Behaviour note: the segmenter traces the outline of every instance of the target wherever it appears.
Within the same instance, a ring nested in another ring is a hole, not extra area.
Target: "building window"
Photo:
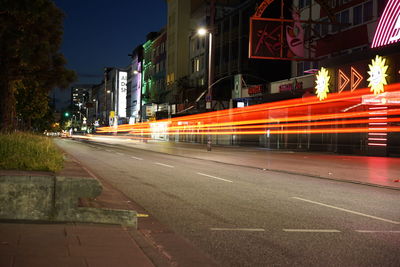
[[[322,22],[321,27],[321,36],[326,36],[324,35],[328,34],[329,27],[328,20],[327,18],[324,19],[320,22]]]
[[[350,26],[349,24],[350,20],[349,15],[350,11],[348,9],[341,12],[340,19],[340,21],[342,25],[341,24],[341,29],[344,29],[349,27]]]
[[[298,62],[297,65],[297,76],[302,76],[304,72],[303,63],[304,62]]]
[[[362,5],[360,5],[353,8],[353,25],[358,25],[362,23]]]
[[[300,9],[302,8],[306,8],[304,7],[310,6],[311,0],[299,0],[299,7]]]
[[[200,71],[200,60],[201,59],[197,58],[195,60],[195,70],[196,72]]]
[[[371,1],[368,2],[363,5],[363,17],[364,23],[373,19],[373,2]]]

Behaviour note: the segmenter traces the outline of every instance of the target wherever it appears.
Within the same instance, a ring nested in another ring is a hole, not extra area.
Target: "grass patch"
[[[6,134],[0,133],[0,169],[13,170],[22,170],[45,171],[55,172],[63,168],[63,155],[53,142],[51,138],[29,133],[18,132],[16,133]]]

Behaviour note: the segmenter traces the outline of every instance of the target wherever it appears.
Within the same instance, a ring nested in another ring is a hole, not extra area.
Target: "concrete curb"
[[[126,226],[137,227],[137,215],[135,211],[78,207],[79,198],[96,198],[102,191],[102,185],[97,179],[86,177],[41,176],[32,175],[20,175],[0,174],[0,201],[1,205],[0,214],[0,219],[13,220],[31,220],[61,222],[84,222],[97,223],[118,224]]]

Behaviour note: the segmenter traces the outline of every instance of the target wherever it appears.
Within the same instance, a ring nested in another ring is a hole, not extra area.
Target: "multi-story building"
[[[71,87],[71,100],[72,112],[71,116],[72,116],[73,127],[80,131],[81,130],[85,131],[87,127],[88,120],[89,114],[89,109],[91,106],[91,96],[92,92],[93,84],[77,84]]]
[[[219,108],[237,107],[238,103],[245,106],[270,101],[264,97],[268,92],[268,88],[267,83],[278,80],[290,77],[290,64],[286,61],[280,61],[253,59],[249,58],[249,26],[250,18],[255,12],[255,7],[263,1],[254,0],[243,1],[232,10],[217,16],[215,29],[214,72],[214,81],[220,81],[213,88],[213,98],[224,104]],[[275,16],[279,16],[279,12],[275,8],[267,14]],[[242,88],[251,94],[241,94]],[[230,99],[234,100],[228,105]]]
[[[210,78],[213,83],[214,70],[212,67],[215,62],[213,61],[213,57],[209,57],[211,50],[211,55],[213,55],[213,49],[210,49],[210,35],[213,40],[213,36],[217,33],[215,25],[215,19],[220,17],[232,10],[240,3],[240,1],[234,0],[216,0],[208,2],[202,1],[191,1],[191,24],[190,45],[189,55],[190,59],[189,66],[189,80],[187,86],[188,87],[183,94],[183,100],[193,105],[192,101],[199,100],[199,95],[204,95],[204,91],[208,91],[209,81]],[[205,111],[204,101],[203,97],[201,102],[195,106],[200,107]],[[204,35],[199,34],[200,28],[206,31]],[[215,47],[215,43],[211,42],[211,47]],[[209,72],[209,68],[211,65],[211,72]]]
[[[366,127],[369,131],[344,134],[338,133],[336,129],[345,127],[334,123],[330,126],[333,133],[285,135],[280,138],[281,144],[286,142],[286,147],[294,145],[298,147],[344,153],[351,153],[375,155],[387,155],[396,154],[400,145],[398,133],[394,132],[381,132],[399,124],[393,121],[396,116],[382,116],[382,114],[390,114],[390,109],[400,106],[399,92],[383,92],[385,83],[393,85],[400,80],[399,66],[400,58],[399,41],[400,2],[392,0],[334,0],[328,1],[328,5],[320,5],[319,1],[294,0],[294,4],[300,12],[300,19],[315,21],[311,24],[303,24],[305,42],[309,44],[304,54],[311,60],[292,62],[292,80],[304,79],[306,74],[312,72],[316,73],[317,77],[313,77],[316,87],[321,80],[322,73],[321,68],[325,68],[324,75],[330,78],[326,88],[327,97],[332,93],[340,96],[341,94],[356,95],[365,88],[369,88],[373,93],[369,92],[348,103],[344,102],[340,105],[328,107],[331,112],[345,113],[350,112],[371,112],[369,118],[371,122],[366,125],[362,124],[353,126]],[[377,92],[372,81],[377,79],[374,75],[382,78],[381,91]],[[309,114],[313,111],[310,106]]]
[[[165,66],[166,62],[166,33],[164,29],[159,32],[152,32],[147,35],[147,41],[143,45],[142,75],[142,116],[143,120],[147,120],[151,118],[155,118],[157,112],[160,104],[167,102],[166,97],[170,91],[166,91],[166,83],[165,79],[166,75],[166,70]]]
[[[169,98],[168,102],[175,103],[179,101],[178,97],[179,93],[178,89],[181,82],[188,76],[189,72],[188,65],[189,67],[189,36],[191,31],[190,26],[191,1],[187,0],[167,0],[168,8],[167,38],[166,57],[166,81],[168,89],[173,91],[168,97]]]

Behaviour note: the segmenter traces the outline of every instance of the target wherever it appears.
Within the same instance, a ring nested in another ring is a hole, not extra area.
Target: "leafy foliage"
[[[21,107],[31,101],[33,105],[30,112],[34,112],[27,121],[45,114],[47,109],[46,104],[47,94],[54,86],[65,88],[77,78],[75,72],[65,68],[66,61],[64,57],[59,51],[62,41],[63,30],[62,25],[64,15],[51,0],[0,0],[0,113],[1,117],[0,124],[0,130],[6,130],[16,128],[16,114],[26,116],[28,107]],[[18,97],[18,105],[15,97]]]

